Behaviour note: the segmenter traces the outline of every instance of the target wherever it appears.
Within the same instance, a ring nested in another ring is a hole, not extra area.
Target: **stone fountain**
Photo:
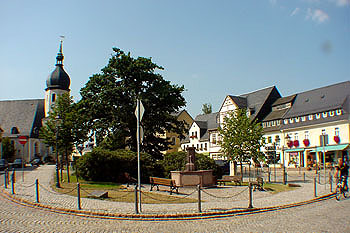
[[[198,184],[203,187],[214,186],[215,184],[215,178],[212,173],[214,172],[211,170],[196,170],[195,165],[195,147],[188,147],[187,150],[187,162],[184,171],[171,171],[171,179],[175,181],[176,185],[180,187],[189,186],[197,186]]]

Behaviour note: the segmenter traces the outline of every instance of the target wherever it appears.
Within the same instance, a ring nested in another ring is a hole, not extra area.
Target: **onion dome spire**
[[[63,63],[64,55],[63,57],[62,46],[63,42],[61,39],[60,43],[59,52],[57,53],[56,60],[56,67],[54,71],[50,74],[46,81],[47,86],[47,90],[52,89],[59,89],[69,91],[70,83],[70,78],[63,68]]]

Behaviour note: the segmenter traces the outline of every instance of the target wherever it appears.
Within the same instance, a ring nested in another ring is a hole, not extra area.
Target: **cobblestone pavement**
[[[206,220],[158,221],[131,221],[109,220],[90,218],[53,213],[43,210],[20,206],[0,197],[0,232],[180,232],[245,232],[249,231],[258,232],[350,232],[349,224],[350,220],[350,199],[338,202],[333,199],[309,205],[271,212],[249,215]],[[54,171],[54,166],[43,166],[33,171],[25,173],[25,183],[18,179],[16,186],[16,196],[35,202],[34,188],[33,184],[35,179],[39,178],[41,185],[49,190],[41,190],[41,203],[52,206],[76,209],[76,198],[65,195],[59,195],[52,192],[48,187]],[[226,210],[240,208],[246,208],[248,204],[248,197],[246,187],[223,187],[222,188],[204,190],[209,194],[203,193],[203,211]],[[263,207],[290,203],[313,199],[313,184],[300,182],[301,187],[291,191],[272,195],[268,192],[254,192],[254,207]],[[134,203],[121,203],[83,198],[81,203],[84,210],[119,213],[134,213]],[[196,213],[198,203],[186,204],[143,205],[143,213]],[[329,193],[329,188],[319,185],[318,190],[318,195]],[[191,193],[194,189],[186,188],[180,188],[181,193]],[[291,173],[291,179],[300,180],[298,173]],[[215,198],[215,196],[225,197],[235,196],[231,198]],[[1,176],[0,184],[3,184],[3,176]],[[306,175],[311,178],[311,172]],[[10,193],[11,189],[5,190]]]
[[[181,221],[135,221],[109,220],[89,218],[49,212],[44,210],[20,206],[0,197],[0,232],[103,232],[350,232],[349,220],[350,204],[350,199],[338,202],[333,199],[309,205],[276,211],[250,215],[205,220]]]

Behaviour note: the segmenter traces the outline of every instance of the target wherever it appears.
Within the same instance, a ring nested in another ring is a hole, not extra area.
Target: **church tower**
[[[63,68],[63,61],[64,57],[62,51],[62,45],[63,41],[61,39],[60,44],[59,51],[56,58],[56,67],[54,71],[50,74],[46,81],[47,88],[45,90],[45,117],[48,117],[49,114],[53,105],[59,96],[70,91],[69,86],[70,88],[70,78]]]

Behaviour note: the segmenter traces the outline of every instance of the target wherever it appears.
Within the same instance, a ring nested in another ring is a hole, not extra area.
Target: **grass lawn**
[[[108,196],[105,200],[120,202],[126,202],[131,203],[135,202],[135,196],[134,189],[131,185],[128,189],[123,185],[117,183],[107,182],[97,182],[87,181],[79,179],[81,189],[80,193],[81,197],[87,197],[92,192],[97,190],[101,190],[108,191]],[[160,194],[158,193],[145,191],[141,196],[142,200],[142,203],[149,204],[172,203],[194,203],[198,200],[191,198],[183,198],[183,195],[173,194],[172,196]],[[57,192],[61,193],[65,193],[72,196],[77,196],[77,177],[73,174],[70,175],[70,183],[66,182],[68,181],[67,174],[64,170],[63,175],[63,182],[60,182],[61,188],[56,188],[55,184],[56,180],[55,176],[55,182],[51,184],[52,188]],[[73,190],[70,192],[68,191]]]
[[[272,192],[270,193],[275,194],[281,192],[290,191],[295,189],[298,187],[291,187],[287,185],[285,185],[278,183],[264,183],[263,187],[265,191]],[[242,186],[248,186],[249,183],[248,182],[244,182],[243,181]],[[232,182],[231,183],[227,183],[226,185],[230,185],[235,186],[236,184]]]

